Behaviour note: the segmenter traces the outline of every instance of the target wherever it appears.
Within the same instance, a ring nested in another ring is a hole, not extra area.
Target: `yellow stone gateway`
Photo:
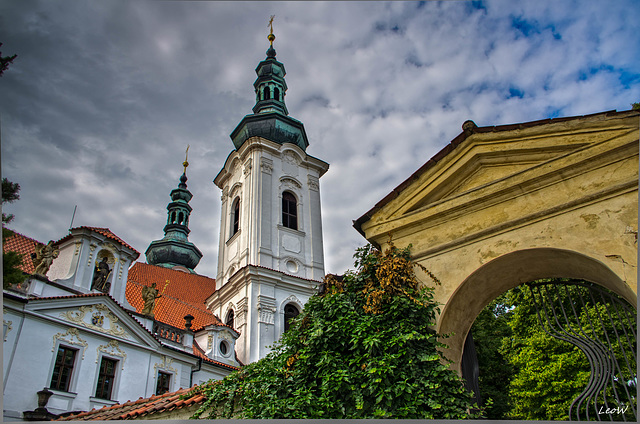
[[[522,283],[545,278],[574,278],[594,282],[619,294],[633,305],[637,304],[638,158],[640,113],[636,111],[614,112],[493,127],[477,127],[471,120],[464,123],[462,133],[368,212],[354,222],[355,228],[374,244],[385,248],[391,236],[397,247],[412,245],[413,258],[436,275],[443,283],[435,289],[436,300],[442,304],[436,330],[441,334],[454,333],[446,342],[449,346],[445,354],[454,361],[453,367],[459,371],[465,339],[478,313],[500,294]],[[416,269],[423,282],[431,280]]]

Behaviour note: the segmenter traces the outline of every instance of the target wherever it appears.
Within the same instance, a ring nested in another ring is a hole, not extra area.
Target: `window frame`
[[[225,319],[225,325],[226,325],[232,328],[236,328],[234,327],[235,319],[235,313],[233,309],[230,309],[227,313]],[[231,322],[231,324],[228,323]]]
[[[238,196],[234,198],[234,199],[231,205],[230,222],[230,235],[229,240],[238,233],[240,232],[240,197]]]
[[[297,305],[292,302],[288,302],[290,303],[285,304],[283,308],[284,321],[283,324],[283,332],[285,332],[289,330],[290,324],[289,325],[290,320],[298,316],[301,312]],[[295,315],[287,314],[287,308],[290,307],[294,309],[297,313]]]
[[[105,355],[101,355],[98,362],[99,364],[97,371],[97,375],[95,384],[94,397],[95,399],[106,400],[110,401],[114,400],[115,394],[117,392],[116,388],[116,384],[119,376],[119,372],[120,364],[121,359],[115,358]],[[105,360],[109,361],[113,363],[113,374],[107,376],[111,377],[111,384],[110,382],[108,397],[100,396],[105,393],[98,393],[101,378],[103,375],[102,371],[103,363]]]
[[[171,387],[174,374],[165,370],[158,370],[156,374],[156,384],[155,395],[161,395],[166,393],[171,392]],[[159,391],[161,380],[161,375],[166,377],[167,381],[166,385],[166,389],[164,392],[160,393]]]
[[[78,354],[79,350],[76,346],[75,348],[63,343],[57,343],[54,349],[55,354],[53,360],[52,366],[49,374],[50,376],[48,389],[66,393],[75,393],[71,391],[75,388],[76,377],[79,371],[78,360]],[[63,390],[58,383],[56,387],[53,386],[55,372],[58,367],[58,358],[61,349],[73,352],[73,357],[70,374],[67,379],[66,386]]]
[[[281,215],[282,223],[283,227],[291,229],[299,232],[298,207],[298,200],[294,193],[288,190],[282,192],[281,211]]]

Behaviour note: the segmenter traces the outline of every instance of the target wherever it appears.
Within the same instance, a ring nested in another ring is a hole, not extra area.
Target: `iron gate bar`
[[[627,366],[627,370],[630,378],[634,377],[634,372],[631,366],[627,357],[627,353],[623,345],[617,329],[615,325],[614,321],[608,308],[606,308],[609,318],[611,324],[618,340],[619,345]],[[627,384],[623,384],[624,389],[627,394],[627,398],[631,400],[629,404],[635,414],[636,409],[632,401],[632,397],[629,393],[627,388]],[[606,293],[611,299],[615,301],[614,304],[618,304],[620,306],[625,306],[612,296],[608,293]],[[634,355],[635,358],[637,358],[637,353],[635,348],[630,344],[631,351]],[[623,377],[625,376],[619,368],[619,377]],[[622,327],[626,336],[626,330],[624,324]],[[600,291],[601,297],[605,296],[603,291]],[[616,361],[616,365],[619,365],[618,361]],[[626,378],[622,379],[626,381]]]
[[[586,404],[585,411],[587,419],[589,419],[589,410],[588,406],[593,398],[596,411],[597,411],[598,395],[606,386],[606,379],[604,378],[608,373],[608,365],[610,365],[606,354],[602,350],[598,344],[593,344],[569,333],[558,320],[553,299],[547,302],[554,316],[554,319],[560,328],[567,336],[569,342],[577,346],[582,350],[589,353],[590,365],[593,363],[599,366],[595,367],[591,366],[592,370],[596,370],[597,374],[592,371],[593,378],[590,385],[587,386],[589,390],[585,391],[585,396],[582,397],[578,403],[578,407],[576,410],[577,418],[580,419],[579,413],[582,402],[586,400]],[[564,309],[564,306],[560,300],[559,304],[568,327],[572,330]],[[549,299],[549,285],[543,285],[544,291]],[[605,397],[605,407],[608,407]],[[551,287],[557,289],[556,284]],[[572,408],[570,408],[570,418],[571,416]],[[590,338],[586,337],[587,341]]]
[[[612,359],[614,369],[617,368],[617,374],[623,375],[618,363],[615,359],[615,356],[610,353],[614,352],[610,342],[601,318],[597,301],[593,298],[594,307],[602,325],[603,333],[604,337],[607,339],[607,343],[609,347],[608,352]],[[583,307],[583,309],[591,327],[594,336],[600,343],[604,343],[598,336],[589,311],[585,303],[581,292],[578,290],[578,296]],[[617,400],[620,398],[617,392],[615,384],[614,375],[610,373],[611,382],[611,386]],[[629,393],[625,386],[625,390],[628,400],[630,397]],[[609,407],[606,401],[606,393],[604,394],[605,406]],[[586,286],[583,286],[591,293],[590,287]],[[576,312],[576,319],[580,322]],[[626,417],[624,415],[622,419],[626,421]],[[624,349],[621,345],[621,348],[624,352]],[[626,361],[626,354],[625,359]]]
[[[635,400],[628,387],[629,381],[634,381],[637,393],[637,376],[630,364],[625,343],[637,364],[637,350],[634,346],[637,339],[637,331],[633,325],[633,310],[617,297],[592,283],[569,279],[558,280],[527,283],[531,292],[539,323],[545,332],[553,337],[578,347],[585,355],[589,363],[591,371],[588,383],[580,395],[573,400],[569,409],[570,420],[574,415],[579,421],[583,407],[586,419],[590,418],[591,403],[596,412],[595,419],[602,420],[601,415],[607,415],[610,421],[614,419],[613,413],[618,411],[609,409],[608,392],[615,398],[619,408],[621,404],[631,408],[634,418],[637,419]],[[620,349],[630,380],[626,378],[614,348],[614,344]],[[618,343],[612,343],[605,322],[610,324]],[[610,309],[614,310],[622,329],[620,333]],[[623,414],[618,414],[617,418],[627,421],[626,408]],[[600,414],[600,397],[606,410],[604,414]],[[588,291],[590,302],[584,299],[583,291]],[[626,395],[628,405],[620,400]],[[607,312],[604,320],[600,308]],[[598,334],[598,327],[602,330],[602,340]],[[599,295],[600,301],[596,300],[594,292]],[[621,383],[624,393],[617,388]],[[575,307],[581,306],[580,314]],[[565,306],[565,301],[570,305],[570,309]],[[594,318],[589,309],[594,309]],[[564,296],[559,286],[563,287]],[[569,289],[576,286],[574,291]]]

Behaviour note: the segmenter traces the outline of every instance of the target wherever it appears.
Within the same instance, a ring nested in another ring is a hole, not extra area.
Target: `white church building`
[[[222,194],[218,269],[215,279],[197,274],[195,269],[203,254],[188,240],[192,193],[187,188],[187,160],[177,188],[171,190],[163,239],[152,241],[145,252],[146,262],[136,262],[141,254],[107,228],[82,226],[72,229],[60,239],[46,245],[17,233],[3,241],[3,249],[23,253],[24,283],[3,289],[3,421],[45,420],[178,390],[213,379],[218,379],[266,355],[310,297],[317,292],[324,275],[324,264],[319,180],[330,165],[305,153],[309,143],[302,123],[290,117],[283,99],[287,90],[284,65],[276,60],[272,32],[267,56],[256,68],[257,78],[254,85],[257,100],[252,113],[244,117],[231,134],[232,150],[214,181]]]

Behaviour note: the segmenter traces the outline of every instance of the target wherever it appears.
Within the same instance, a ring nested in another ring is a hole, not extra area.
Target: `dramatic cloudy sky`
[[[308,153],[330,163],[330,170],[321,180],[326,266],[326,272],[341,273],[352,266],[352,252],[366,241],[352,228],[352,223],[462,131],[461,124],[468,118],[483,126],[630,109],[630,103],[640,101],[640,8],[636,1],[566,0],[451,2],[201,2],[45,0],[0,1],[0,37],[2,56],[17,53],[18,58],[0,80],[2,175],[21,185],[20,200],[4,209],[17,217],[10,228],[43,242],[65,236],[76,204],[75,225],[108,227],[143,254],[151,240],[162,238],[170,190],[177,185],[186,146],[190,145],[188,185],[194,196],[190,238],[205,255],[196,271],[215,277],[221,194],[212,182],[232,148],[229,134],[254,105],[254,68],[265,57],[268,16],[275,14],[276,57],[286,65],[288,90],[286,100],[290,115],[304,123],[310,142]]]

